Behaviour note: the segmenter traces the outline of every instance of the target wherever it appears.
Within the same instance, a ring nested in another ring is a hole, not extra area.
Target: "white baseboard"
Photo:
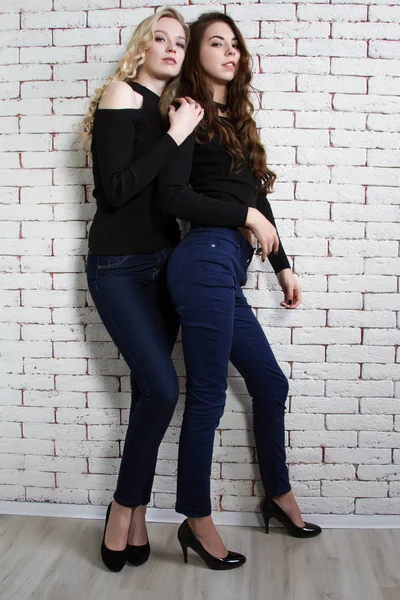
[[[104,519],[106,507],[102,506],[64,504],[54,503],[21,502],[11,501],[0,501],[0,514],[39,516],[67,518],[96,519]],[[303,518],[310,522],[316,523],[323,528],[334,529],[338,528],[361,529],[400,529],[400,515],[359,515],[303,514]],[[237,512],[212,512],[213,520],[216,525],[227,525],[240,526],[263,527],[261,513]],[[147,522],[180,523],[184,519],[184,515],[178,514],[172,509],[147,508],[146,518]],[[275,525],[271,520],[271,527]]]

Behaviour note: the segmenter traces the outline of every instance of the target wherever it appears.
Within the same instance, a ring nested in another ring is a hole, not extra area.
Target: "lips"
[[[235,68],[236,64],[235,62],[231,61],[228,62],[223,64],[222,66],[224,67],[231,68]]]
[[[177,64],[175,59],[174,59],[170,57],[168,58],[163,59],[163,61],[167,62],[169,64]]]

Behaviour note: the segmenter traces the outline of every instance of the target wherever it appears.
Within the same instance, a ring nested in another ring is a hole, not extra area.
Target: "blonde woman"
[[[164,106],[164,113],[174,97],[187,42],[187,27],[178,11],[166,8],[146,19],[137,27],[115,74],[96,94],[84,119],[84,134],[92,155],[94,190],[97,208],[89,236],[89,250],[87,260],[87,275],[89,290],[102,321],[131,370],[132,402],[116,490],[107,511],[101,553],[105,565],[112,571],[121,571],[126,561],[134,565],[142,564],[149,558],[150,546],[146,533],[145,514],[150,498],[159,446],[173,414],[179,394],[178,382],[171,355],[178,329],[178,322],[166,289],[165,268],[168,256],[180,238],[176,219],[157,212],[152,206],[155,178],[168,157],[172,155],[200,121],[203,113],[199,105],[180,99],[179,110],[171,112],[167,126],[162,119],[159,106]]]

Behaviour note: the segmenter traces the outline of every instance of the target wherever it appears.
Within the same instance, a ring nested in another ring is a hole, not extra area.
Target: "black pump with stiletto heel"
[[[305,521],[305,526],[301,527],[295,525],[289,517],[278,504],[272,499],[263,498],[260,506],[265,525],[265,529],[267,534],[269,533],[269,519],[272,517],[279,521],[286,529],[291,536],[301,538],[313,537],[320,534],[322,530],[318,525],[306,522]]]
[[[122,550],[118,551],[112,550],[106,547],[105,542],[105,535],[108,522],[110,514],[112,501],[107,508],[105,525],[104,530],[103,538],[101,546],[101,553],[102,559],[107,568],[112,571],[117,572],[121,571],[126,562],[127,556],[126,548]]]
[[[207,552],[195,535],[188,523],[187,518],[180,526],[178,532],[178,538],[181,545],[184,557],[184,562],[188,563],[188,547],[195,551],[204,561],[209,568],[215,570],[227,570],[239,567],[246,562],[246,558],[244,555],[228,550],[228,556],[221,558],[215,557]]]

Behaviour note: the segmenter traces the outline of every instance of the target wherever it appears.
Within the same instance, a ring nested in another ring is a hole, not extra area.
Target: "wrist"
[[[178,146],[181,145],[185,138],[182,134],[175,129],[171,127],[167,132],[174,140]]]
[[[257,211],[258,210],[252,207],[249,207],[247,213],[247,215],[245,225],[246,227],[251,228],[254,224],[255,219]]]

